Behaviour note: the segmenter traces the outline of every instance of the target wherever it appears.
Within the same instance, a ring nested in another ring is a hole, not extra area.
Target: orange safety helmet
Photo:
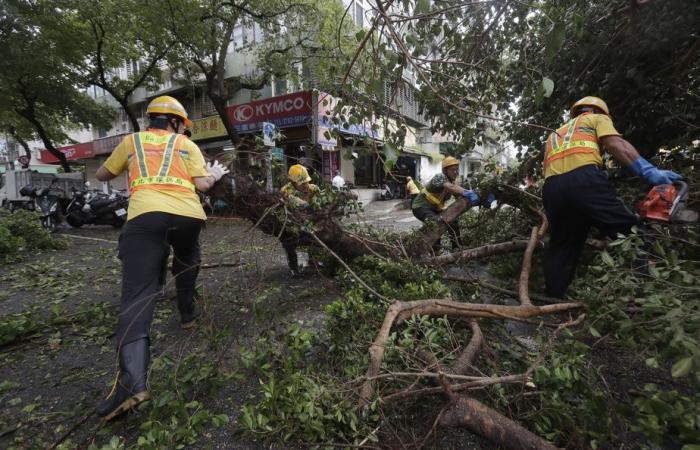
[[[578,107],[585,106],[593,106],[598,108],[602,110],[606,115],[610,115],[609,109],[606,103],[601,98],[593,96],[586,96],[573,104],[570,110],[570,116],[573,117],[575,111]]]

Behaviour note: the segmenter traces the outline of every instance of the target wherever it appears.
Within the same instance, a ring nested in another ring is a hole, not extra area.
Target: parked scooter
[[[66,220],[71,227],[79,228],[86,224],[103,225],[110,225],[116,228],[120,228],[125,224],[127,216],[128,200],[127,196],[117,191],[110,194],[85,189],[81,191],[73,190],[73,197],[66,210]]]
[[[382,190],[380,194],[380,200],[389,200],[397,198],[401,198],[400,190],[396,182],[392,180],[388,180],[386,184],[383,185]]]
[[[50,185],[44,188],[38,188],[32,185],[27,185],[20,189],[20,194],[31,198],[34,204],[34,210],[40,214],[43,227],[52,233],[56,232],[61,221],[63,211],[61,205],[62,189],[53,187],[58,178],[54,178]]]

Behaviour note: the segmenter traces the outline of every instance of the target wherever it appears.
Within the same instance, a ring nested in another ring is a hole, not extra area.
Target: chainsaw
[[[698,221],[698,212],[691,210],[687,208],[688,188],[687,184],[682,181],[676,181],[672,184],[667,184],[654,186],[645,197],[637,204],[637,208],[641,217],[647,219],[670,223],[692,223]]]

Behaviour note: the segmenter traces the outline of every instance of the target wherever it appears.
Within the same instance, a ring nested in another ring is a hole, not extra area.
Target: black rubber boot
[[[119,370],[117,383],[108,397],[96,407],[97,414],[108,421],[135,407],[139,404],[150,399],[150,394],[147,390],[146,378],[150,358],[149,343],[148,337],[123,345],[119,354]]]
[[[298,275],[300,272],[298,262],[298,258],[296,248],[295,246],[284,246],[286,253],[288,262],[288,266],[293,275]]]
[[[196,325],[196,320],[201,316],[201,312],[194,303],[194,298],[195,290],[177,290],[177,303],[181,318],[181,327],[184,329],[189,329]]]

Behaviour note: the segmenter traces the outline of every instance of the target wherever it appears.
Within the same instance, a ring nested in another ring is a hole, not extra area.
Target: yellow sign
[[[201,119],[193,120],[193,124],[190,130],[192,133],[191,140],[195,141],[208,139],[218,137],[226,136],[226,130],[220,116],[211,116]]]

